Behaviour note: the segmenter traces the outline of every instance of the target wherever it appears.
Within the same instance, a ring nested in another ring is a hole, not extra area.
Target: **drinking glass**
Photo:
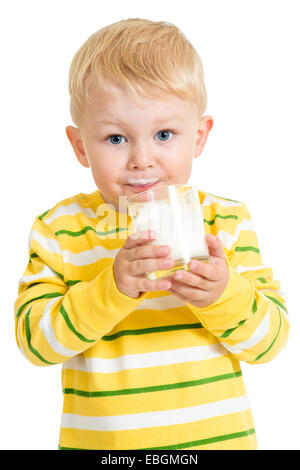
[[[148,243],[152,245],[167,245],[171,247],[171,252],[169,256],[174,258],[175,263],[172,268],[157,270],[145,273],[148,278],[153,280],[170,276],[177,270],[189,270],[188,263],[193,259],[199,260],[203,262],[209,263],[209,253],[207,245],[205,241],[205,231],[201,204],[200,203],[198,191],[195,185],[177,184],[155,188],[140,192],[127,199],[128,212],[132,219],[132,224],[134,232],[138,232],[146,230],[154,230],[157,234],[157,238]]]

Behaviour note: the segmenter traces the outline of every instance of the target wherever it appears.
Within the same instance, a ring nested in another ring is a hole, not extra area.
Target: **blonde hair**
[[[162,21],[156,22],[145,19],[135,18],[129,18],[104,27],[90,36],[73,57],[69,74],[70,109],[72,119],[77,126],[84,101],[91,98],[89,94],[90,85],[95,82],[95,77],[100,90],[108,91],[115,86],[137,95],[147,94],[152,97],[156,97],[161,93],[169,93],[184,99],[190,100],[195,103],[201,116],[206,109],[207,99],[201,60],[197,52],[181,31],[173,24]]]

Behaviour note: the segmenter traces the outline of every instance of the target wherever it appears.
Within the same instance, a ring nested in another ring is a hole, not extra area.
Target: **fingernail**
[[[162,289],[169,289],[171,287],[171,283],[168,281],[163,281],[162,284]]]
[[[193,260],[190,264],[190,268],[195,269],[197,267],[197,263],[194,261]]]
[[[181,279],[183,276],[182,272],[178,271],[174,273],[174,277],[177,279]]]

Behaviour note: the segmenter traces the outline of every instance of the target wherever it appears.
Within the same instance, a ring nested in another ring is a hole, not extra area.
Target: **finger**
[[[135,246],[132,248],[127,250],[127,258],[130,262],[135,260],[148,258],[163,257],[168,256],[171,252],[171,248],[167,245],[156,245],[145,244],[141,245]]]
[[[186,299],[190,299],[194,301],[199,301],[203,299],[203,295],[207,294],[207,292],[201,289],[188,286],[184,284],[174,281],[172,283],[172,288],[167,290],[169,291],[172,289],[177,293],[181,295]]]
[[[139,291],[145,292],[152,291],[167,290],[172,286],[170,281],[169,281],[165,279],[152,280],[145,278],[141,278],[138,283],[138,287]]]
[[[146,231],[136,232],[130,235],[126,240],[123,247],[127,249],[130,249],[136,246],[144,244],[145,242],[153,240],[157,238],[157,235],[155,231],[151,230],[144,230]]]
[[[206,234],[206,237],[205,237],[211,259],[211,263],[217,261],[217,259],[225,259],[225,254],[224,249],[222,243],[219,238],[211,234]]]
[[[140,259],[133,261],[129,263],[129,271],[131,275],[135,276],[140,274],[144,274],[147,272],[166,269],[170,268],[174,265],[174,261],[175,262],[173,258],[165,258],[159,259],[155,258],[153,259],[149,258],[151,259]]]
[[[190,271],[181,270],[177,270],[173,275],[173,279],[180,282],[190,286],[197,287],[203,290],[207,290],[211,289],[212,283],[213,282],[201,276],[195,274]]]
[[[220,279],[222,270],[220,265],[218,264],[207,264],[197,260],[192,260],[188,265],[191,271],[192,272],[196,274],[205,278],[210,281],[216,281]]]
[[[173,289],[169,288],[168,291],[169,292],[175,296],[179,298],[184,301],[188,301],[187,300],[184,296]]]

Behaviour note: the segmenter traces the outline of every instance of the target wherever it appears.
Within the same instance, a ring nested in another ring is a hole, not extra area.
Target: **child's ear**
[[[66,129],[66,134],[73,148],[75,154],[79,162],[85,167],[90,167],[89,163],[80,134],[79,129],[72,126],[67,126]]]
[[[201,118],[200,119],[197,130],[197,135],[195,149],[195,153],[194,158],[198,157],[202,152],[207,140],[210,131],[211,131],[214,122],[212,117],[210,116],[205,116]]]

